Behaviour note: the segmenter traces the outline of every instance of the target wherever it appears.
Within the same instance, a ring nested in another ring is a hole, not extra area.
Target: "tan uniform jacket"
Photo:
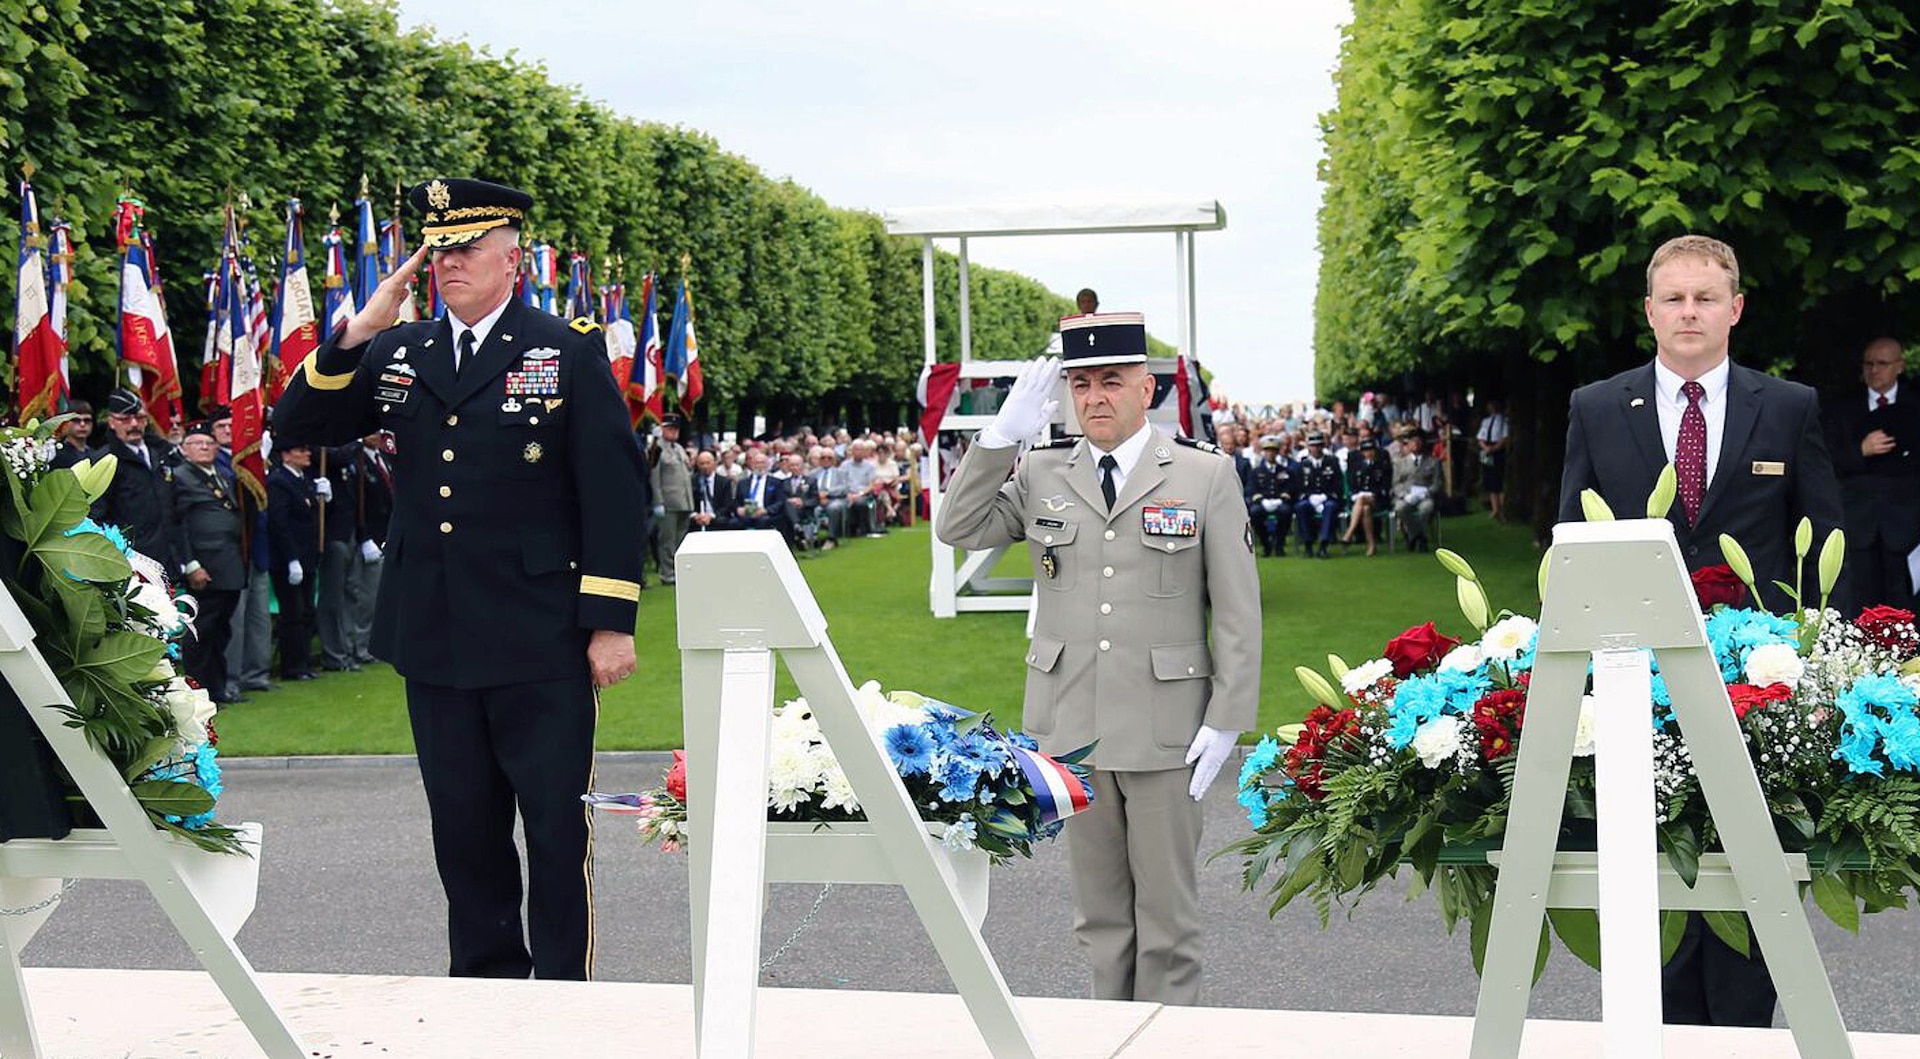
[[[1034,636],[1026,658],[1025,727],[1048,753],[1065,753],[1099,740],[1089,763],[1106,770],[1136,771],[1178,768],[1199,725],[1243,732],[1255,726],[1261,663],[1260,593],[1248,515],[1233,462],[1216,450],[1176,442],[1156,428],[1108,515],[1095,461],[1084,439],[1036,447],[1015,467],[1017,448],[972,447],[952,477],[935,528],[943,542],[976,550],[1027,541],[1038,598]],[[1192,535],[1151,532],[1147,507],[1165,507],[1193,513]]]
[[[659,461],[653,468],[653,494],[667,512],[688,512],[693,510],[692,467],[684,448],[678,441],[668,442],[662,439],[660,443]]]

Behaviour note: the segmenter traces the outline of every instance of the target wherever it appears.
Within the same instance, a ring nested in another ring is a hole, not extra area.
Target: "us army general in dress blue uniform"
[[[1261,609],[1249,517],[1233,462],[1212,446],[1170,437],[1145,421],[1154,382],[1146,367],[1146,329],[1139,313],[1068,317],[1061,328],[1068,387],[1086,437],[1037,446],[1016,462],[1017,444],[1044,428],[1062,362],[1039,360],[1024,369],[991,426],[981,432],[951,480],[935,529],[943,541],[981,550],[1025,540],[1034,564],[1036,611],[1026,666],[1025,724],[1047,752],[1062,754],[1098,740],[1091,757],[1095,805],[1067,825],[1078,939],[1092,970],[1094,998],[1195,1004],[1202,988],[1196,868],[1203,818],[1200,801],[1242,732],[1255,725],[1261,662]]]
[[[436,179],[412,190],[411,203],[426,214],[423,247],[388,280],[335,341],[315,352],[294,375],[276,411],[275,430],[283,439],[338,444],[384,429],[393,436],[393,512],[371,646],[405,677],[409,712],[431,816],[434,851],[449,904],[450,974],[583,980],[592,973],[592,824],[580,797],[591,785],[597,689],[630,676],[640,575],[641,475],[646,473],[595,324],[546,316],[511,297],[519,259],[518,232],[532,199],[520,191],[478,181]],[[445,320],[388,327],[428,251],[448,313]],[[521,924],[521,872],[512,832],[517,807],[528,843],[528,918]]]

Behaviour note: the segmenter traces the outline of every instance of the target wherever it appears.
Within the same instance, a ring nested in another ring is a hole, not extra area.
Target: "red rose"
[[[1389,641],[1382,655],[1393,664],[1395,676],[1405,678],[1420,670],[1435,667],[1448,652],[1459,645],[1459,641],[1438,633],[1432,621],[1412,628]]]
[[[1864,609],[1855,623],[1867,638],[1883,648],[1905,655],[1910,655],[1920,649],[1920,635],[1916,635],[1913,612],[1888,606],[1872,606]]]
[[[1724,604],[1730,607],[1738,607],[1746,600],[1746,588],[1728,564],[1721,564],[1694,570],[1691,575],[1692,584],[1702,610],[1706,611],[1718,604]]]
[[[1763,709],[1771,703],[1788,701],[1792,694],[1791,688],[1783,683],[1776,683],[1763,687],[1747,684],[1728,684],[1728,691],[1736,717],[1742,719],[1751,711]]]
[[[672,753],[672,764],[667,773],[665,783],[667,792],[678,800],[684,803],[687,799],[686,774],[686,754],[684,750],[675,749]]]

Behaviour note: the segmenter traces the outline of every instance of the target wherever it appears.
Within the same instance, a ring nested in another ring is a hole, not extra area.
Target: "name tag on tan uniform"
[[[1752,466],[1752,474],[1756,475],[1777,476],[1783,476],[1786,472],[1786,466],[1785,462],[1761,461],[1753,461]]]

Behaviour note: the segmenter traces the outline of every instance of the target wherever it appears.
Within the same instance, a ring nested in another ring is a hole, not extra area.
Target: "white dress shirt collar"
[[[1116,489],[1124,482],[1138,462],[1145,450],[1153,431],[1151,423],[1143,423],[1142,427],[1133,435],[1123,441],[1109,452],[1100,448],[1089,440],[1088,449],[1097,466],[1101,456],[1111,454],[1117,463]]]
[[[1898,404],[1897,394],[1899,383],[1897,379],[1885,392],[1884,396],[1889,404]],[[1879,403],[1880,392],[1868,387],[1868,410],[1878,407]]]
[[[492,329],[513,299],[510,293],[507,298],[491,312],[480,320],[471,324],[465,323],[449,307],[445,313],[451,327],[456,350],[458,349],[460,336],[463,331],[470,330],[474,333],[474,348],[476,352],[483,346]]]
[[[1707,483],[1711,484],[1719,466],[1726,414],[1731,362],[1725,359],[1697,379],[1704,391],[1701,407],[1706,427],[1705,449]],[[1670,464],[1675,458],[1681,421],[1688,403],[1681,391],[1685,380],[1656,359],[1654,363],[1656,403],[1664,449]]]

